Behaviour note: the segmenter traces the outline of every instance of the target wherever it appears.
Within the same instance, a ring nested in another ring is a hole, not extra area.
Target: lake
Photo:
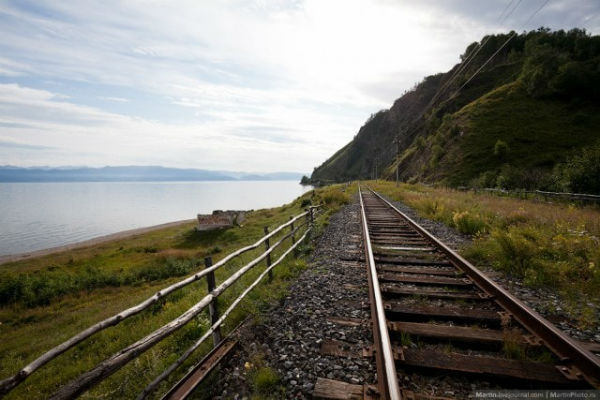
[[[313,187],[299,185],[296,181],[209,181],[203,182],[105,182],[33,183],[0,183],[0,255],[16,254],[74,243],[121,231],[181,220],[195,218],[197,213],[210,213],[216,209],[247,210],[279,206],[289,202]]]

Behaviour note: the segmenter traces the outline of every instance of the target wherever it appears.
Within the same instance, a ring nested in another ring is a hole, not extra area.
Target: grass
[[[278,375],[276,371],[269,367],[263,367],[257,371],[253,379],[252,385],[255,391],[262,395],[268,395],[273,393],[273,391],[277,386],[280,380]]]
[[[600,115],[597,105],[585,103],[571,103],[559,100],[545,99],[535,99],[527,95],[519,80],[495,89],[474,101],[452,115],[448,120],[437,132],[432,140],[443,143],[444,154],[437,164],[437,168],[427,172],[436,179],[444,179],[449,183],[455,185],[466,184],[486,171],[492,171],[498,175],[504,163],[525,171],[539,169],[549,171],[556,162],[564,160],[569,151],[591,144],[600,137],[593,128],[600,123]],[[463,134],[453,137],[448,131],[453,127],[458,127]],[[499,141],[506,145],[506,150],[499,155],[496,148]],[[576,121],[577,116],[585,115],[584,123]]]
[[[503,333],[503,343],[502,350],[504,354],[507,358],[519,360],[523,360],[527,358],[526,349],[526,345],[522,341],[522,336],[521,332],[517,329],[505,329]]]
[[[466,192],[449,189],[403,184],[397,188],[393,182],[368,182],[372,188],[395,200],[400,200],[412,207],[423,217],[439,221],[473,237],[472,243],[461,250],[461,254],[477,266],[489,266],[520,278],[530,287],[546,287],[559,293],[565,301],[566,307],[582,329],[598,326],[598,318],[586,302],[600,302],[600,210],[596,207],[580,207],[566,203],[548,203],[540,201],[498,196],[494,194]]]
[[[269,226],[271,230],[304,210],[302,203],[324,204],[324,213],[315,220],[315,236],[322,229],[328,217],[348,199],[348,189],[340,196],[343,187],[338,185],[309,192],[291,203],[281,207],[250,212],[243,226],[213,232],[195,232],[193,223],[154,231],[128,238],[0,266],[0,280],[4,296],[0,306],[0,379],[13,375],[22,367],[48,350],[93,324],[144,300],[157,291],[203,268],[203,257],[212,256],[215,262],[236,249],[251,244],[263,236],[263,226]],[[40,369],[8,395],[6,399],[47,398],[58,388],[111,355],[177,317],[206,295],[206,282],[201,280],[169,295],[149,309],[93,336]],[[209,328],[207,311],[197,316],[194,320],[87,393],[83,398],[132,398]],[[310,250],[310,243],[300,246],[298,260],[290,256],[274,270],[274,280],[270,283],[263,281],[233,312],[223,328],[224,335],[249,314],[259,314],[285,295],[291,280],[307,267],[303,258]],[[223,310],[265,269],[262,262],[219,297],[219,307]],[[217,284],[265,250],[261,247],[233,260],[216,272]],[[211,344],[209,340],[157,391],[164,392],[187,368],[209,350]],[[276,260],[290,244],[289,240],[271,255]],[[282,238],[283,233],[273,238],[272,243]]]

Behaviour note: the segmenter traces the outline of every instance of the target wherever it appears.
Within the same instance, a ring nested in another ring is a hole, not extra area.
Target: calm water
[[[311,188],[302,186],[293,181],[237,182],[143,182],[43,183],[0,183],[0,255],[15,254],[73,243],[120,231],[180,220],[194,218],[199,213],[209,213],[216,209],[256,209],[282,205],[292,200]]]

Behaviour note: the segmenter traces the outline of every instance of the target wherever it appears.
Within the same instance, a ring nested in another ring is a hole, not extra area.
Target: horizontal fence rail
[[[548,198],[553,198],[584,201],[596,202],[600,202],[600,195],[587,194],[583,193],[556,192],[536,190],[510,190],[494,188],[473,188],[461,186],[456,189],[466,191],[499,193],[509,195],[513,195],[532,194],[542,196]]]
[[[306,222],[299,224],[277,242],[273,244],[260,255],[240,269],[213,290],[200,301],[177,318],[105,360],[89,371],[83,374],[58,390],[51,398],[56,399],[68,399],[76,397],[109,376],[153,346],[183,326],[202,311],[221,294],[247,272],[267,257],[287,239],[294,236],[302,227],[307,226],[304,235],[299,239],[274,263],[270,264],[265,272],[271,272],[273,267],[280,263],[286,255],[297,247],[311,230],[314,211],[321,206],[312,206],[306,211],[293,217],[287,222],[279,226],[253,244],[242,248],[228,255],[213,265],[187,278],[173,284],[159,291],[144,301],[115,315],[95,324],[48,351],[24,367],[15,375],[0,381],[0,396],[9,392],[21,383],[37,370],[63,353],[95,334],[118,324],[124,320],[141,312],[171,293],[193,283],[217,270],[233,259],[249,251],[254,250],[287,227],[293,226],[295,222],[306,218]],[[231,306],[223,316],[210,327],[209,332],[213,333],[222,324],[224,319],[232,311]],[[206,338],[202,337],[200,341],[194,349],[198,347]],[[252,289],[259,282],[254,282]]]
[[[155,390],[157,386],[175,370],[186,361],[189,357],[214,331],[220,327],[229,315],[252,289],[257,286],[263,278],[271,272],[273,268],[283,261],[285,257],[299,245],[307,236],[311,230],[310,226],[302,237],[283,254],[270,266],[260,274],[258,278],[238,297],[235,300],[223,314],[200,339],[184,352],[182,356],[172,364],[160,375],[147,386],[142,393],[138,396],[137,400],[142,400]],[[292,234],[287,234],[286,238],[290,236]]]

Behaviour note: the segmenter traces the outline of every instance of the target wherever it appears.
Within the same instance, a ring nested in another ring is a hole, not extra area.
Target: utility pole
[[[399,139],[398,137],[396,138],[397,152],[396,157],[397,161],[396,170],[396,186],[399,186],[399,158],[400,152]]]
[[[378,177],[377,168],[378,159],[376,155],[375,160],[375,174],[374,178],[377,182]]]

